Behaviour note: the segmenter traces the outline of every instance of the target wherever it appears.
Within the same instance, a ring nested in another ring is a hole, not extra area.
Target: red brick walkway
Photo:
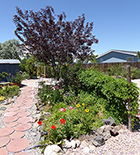
[[[21,88],[22,92],[21,94],[16,100],[13,106],[6,110],[3,120],[2,120],[5,126],[6,127],[0,128],[0,155],[8,155],[8,153],[12,153],[14,155],[29,155],[29,153],[25,152],[24,149],[26,149],[29,145],[30,144],[29,140],[24,137],[25,135],[25,133],[24,132],[32,128],[32,124],[29,122],[32,120],[31,115],[28,111],[27,113],[27,109],[31,108],[35,102],[34,100],[33,102],[32,96],[34,92],[34,90],[30,87],[24,86],[26,87]]]

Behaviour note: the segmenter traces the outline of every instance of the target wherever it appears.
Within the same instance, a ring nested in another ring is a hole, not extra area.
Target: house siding
[[[17,71],[18,73],[19,71],[19,64],[0,64],[0,73],[5,72],[10,73],[8,74],[15,75]]]
[[[109,53],[104,55],[101,57],[97,58],[99,64],[100,62],[101,64],[100,60],[102,59],[103,60],[102,63],[105,61],[108,61],[106,60],[113,58],[120,59],[123,61],[121,62],[126,62],[126,58],[129,57],[133,57],[133,62],[137,62],[138,60],[137,56],[136,56],[129,54],[120,53],[113,51]]]

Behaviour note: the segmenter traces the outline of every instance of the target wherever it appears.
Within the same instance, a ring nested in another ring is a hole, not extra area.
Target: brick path
[[[17,155],[31,155],[23,150],[29,146],[30,143],[29,140],[24,137],[25,135],[25,133],[24,132],[32,128],[32,124],[29,122],[32,120],[31,113],[30,114],[27,110],[32,107],[35,102],[33,99],[33,97],[34,89],[30,87],[26,86],[22,88],[21,87],[22,92],[20,96],[16,99],[15,103],[8,109],[6,111],[4,115],[3,121],[4,127],[0,127],[0,155],[12,155],[10,154]]]

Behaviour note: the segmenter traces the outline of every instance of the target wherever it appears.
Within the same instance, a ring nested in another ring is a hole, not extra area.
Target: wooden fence
[[[98,67],[104,71],[106,71],[106,69],[112,66],[117,66],[115,67],[122,65],[120,66],[124,66],[131,65],[129,66],[134,67],[140,69],[140,62],[123,62],[119,63],[95,63],[87,64],[83,64],[83,67],[86,69],[92,67]]]

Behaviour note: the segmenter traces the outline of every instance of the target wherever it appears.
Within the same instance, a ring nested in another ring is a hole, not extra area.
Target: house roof
[[[139,51],[131,51],[119,50],[115,50],[114,49],[107,51],[108,52],[101,54],[103,55],[98,56],[97,59],[103,56],[112,52],[114,52],[126,54],[137,56],[137,52]]]
[[[0,64],[20,64],[20,61],[17,59],[0,59]]]

